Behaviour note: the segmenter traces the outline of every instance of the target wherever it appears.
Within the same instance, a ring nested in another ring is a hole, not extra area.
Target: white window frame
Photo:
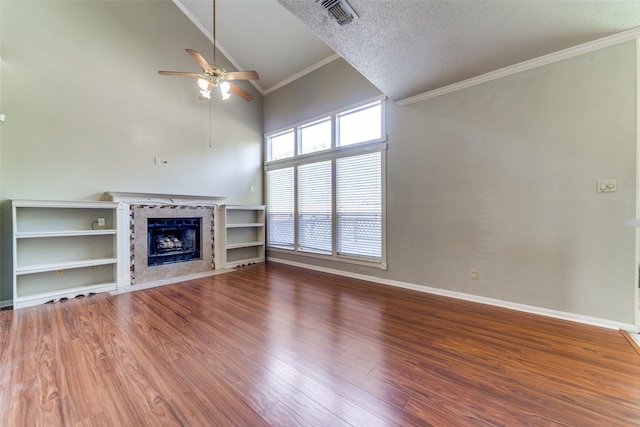
[[[386,97],[380,96],[351,106],[272,132],[265,134],[265,151],[267,155],[271,152],[270,138],[278,136],[293,130],[295,141],[294,156],[271,161],[265,161],[265,184],[268,179],[268,171],[292,167],[294,168],[294,245],[293,249],[267,245],[268,251],[284,253],[294,253],[300,256],[315,258],[379,268],[387,270],[386,241],[386,152],[387,148],[386,119]],[[382,226],[381,235],[381,258],[373,260],[361,257],[337,254],[336,220],[337,216],[336,195],[335,165],[336,159],[355,155],[366,154],[380,151],[381,157]],[[298,231],[298,180],[297,166],[321,161],[330,159],[334,176],[332,180],[332,214],[333,220],[332,255],[310,253],[299,250]],[[363,108],[380,101],[381,113],[381,137],[377,139],[344,146],[337,146],[338,139],[337,116]],[[331,148],[301,155],[300,136],[300,129],[326,119],[330,117],[332,125]]]

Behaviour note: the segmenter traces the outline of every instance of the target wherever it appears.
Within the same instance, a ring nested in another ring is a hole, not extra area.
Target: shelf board
[[[27,232],[17,232],[15,235],[17,239],[34,238],[61,237],[87,236],[106,235],[116,235],[118,230],[112,229],[101,229],[99,230],[80,230],[58,231]]]
[[[92,259],[75,261],[50,263],[22,266],[18,266],[15,271],[16,275],[21,275],[55,271],[60,270],[80,268],[103,265],[113,264],[117,264],[117,258],[103,258],[99,259]]]
[[[228,210],[243,210],[252,211],[250,210],[259,211],[264,211],[266,206],[262,205],[223,205],[224,208]]]
[[[259,246],[263,246],[265,242],[242,242],[244,243],[231,244],[227,245],[225,249],[237,249],[251,247]]]
[[[17,208],[56,208],[79,209],[116,209],[120,207],[119,203],[111,201],[62,201],[40,200],[22,200],[14,199],[12,202],[13,206]]]
[[[263,227],[265,223],[258,222],[256,223],[231,223],[226,225],[227,228],[239,228],[258,227]]]

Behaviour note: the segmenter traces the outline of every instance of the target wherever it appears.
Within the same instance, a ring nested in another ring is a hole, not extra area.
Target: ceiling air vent
[[[358,17],[354,11],[350,6],[345,0],[317,0],[317,3],[322,9],[327,11],[331,17],[333,17],[340,26],[346,25],[352,22],[356,18]]]

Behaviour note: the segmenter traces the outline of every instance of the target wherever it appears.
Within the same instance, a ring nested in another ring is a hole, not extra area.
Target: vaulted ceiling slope
[[[640,26],[640,0],[351,0],[346,0],[358,17],[348,25],[340,26],[319,6],[317,0],[217,0],[217,17],[216,30],[219,48],[238,69],[257,70],[262,78],[254,84],[264,95],[334,59],[340,55],[392,100],[398,101],[506,67]],[[211,0],[173,0],[210,39],[212,18]]]
[[[287,9],[385,94],[396,101],[458,82],[547,54],[640,26],[640,1],[596,1],[578,0],[574,1],[454,0],[435,1],[381,0],[346,0],[359,17],[350,24],[340,27],[325,13],[321,13],[314,0],[277,0]]]

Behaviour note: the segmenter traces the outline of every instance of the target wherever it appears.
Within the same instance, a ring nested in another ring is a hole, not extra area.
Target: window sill
[[[290,254],[301,257],[305,257],[341,263],[358,265],[381,269],[382,270],[387,270],[388,266],[385,260],[369,260],[353,257],[316,254],[307,252],[298,251],[291,249],[284,249],[280,247],[267,246],[267,251],[274,253]]]

